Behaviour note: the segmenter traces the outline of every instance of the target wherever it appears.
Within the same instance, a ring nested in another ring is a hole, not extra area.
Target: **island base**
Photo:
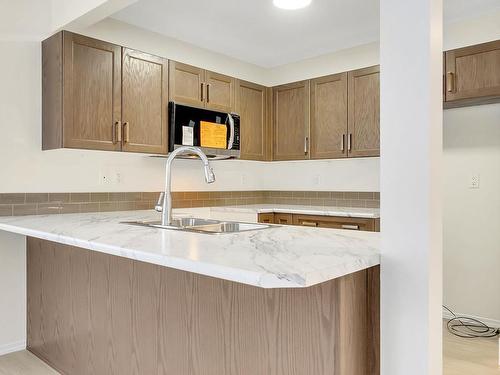
[[[234,375],[379,375],[379,267],[374,267],[307,288],[264,289],[38,239],[27,238],[28,349],[63,374],[77,374]]]

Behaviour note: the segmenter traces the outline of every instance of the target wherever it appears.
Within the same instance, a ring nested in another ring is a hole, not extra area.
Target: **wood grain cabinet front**
[[[169,64],[170,78],[170,100],[177,103],[224,112],[233,112],[235,109],[235,93],[236,79],[232,77],[193,66],[170,60]]]
[[[168,141],[167,122],[168,84],[168,64],[166,59],[76,34],[63,31],[42,42],[42,149],[73,148],[166,154]]]
[[[310,108],[310,146],[311,150],[310,155],[311,159],[339,158],[343,158],[347,157],[347,138],[348,126],[347,122],[348,118],[347,113],[348,110],[347,73],[341,73],[311,80]]]
[[[274,213],[262,213],[258,214],[258,221],[259,223],[274,224]]]
[[[380,156],[380,71],[379,66],[376,66],[348,72],[348,123],[347,148],[349,157],[359,157]]]
[[[378,227],[377,223],[379,219],[365,218],[340,217],[332,216],[310,215],[294,214],[293,217],[293,224],[295,225],[315,227],[328,228],[351,230],[368,231],[378,231]]]
[[[271,146],[271,137],[269,123],[269,108],[268,110],[269,99],[268,88],[246,81],[238,80],[236,84],[236,112],[240,117],[241,147],[241,158],[248,160],[262,160],[260,161],[270,160]]]
[[[309,81],[302,81],[295,83],[279,86],[273,88],[274,145],[273,154],[273,160],[300,160],[309,158]]]
[[[479,104],[483,104],[500,101],[500,40],[448,51],[445,54],[445,108]]]

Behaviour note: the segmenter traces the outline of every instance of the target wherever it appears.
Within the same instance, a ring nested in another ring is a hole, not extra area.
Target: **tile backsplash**
[[[160,192],[89,192],[87,193],[0,193],[0,216],[73,213],[136,210],[153,209]],[[258,204],[263,203],[350,207],[361,207],[378,208],[380,204],[380,196],[378,192],[335,192],[313,191],[217,191],[213,192],[173,192],[173,208],[201,207]]]

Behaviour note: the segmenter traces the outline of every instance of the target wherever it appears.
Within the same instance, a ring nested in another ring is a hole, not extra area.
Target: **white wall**
[[[0,355],[9,352],[24,349],[26,338],[26,270],[25,237],[18,235],[0,231],[0,321]]]
[[[444,214],[443,220],[444,250],[444,303],[458,312],[500,321],[500,234],[500,104],[480,106],[448,110],[444,112]],[[473,175],[480,175],[480,189],[472,189],[468,186]]]

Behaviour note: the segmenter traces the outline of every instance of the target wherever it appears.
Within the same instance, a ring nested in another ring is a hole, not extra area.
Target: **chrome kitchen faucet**
[[[197,155],[203,163],[205,176],[205,181],[209,184],[215,182],[215,175],[207,157],[201,150],[200,148],[191,146],[182,146],[175,149],[167,158],[165,172],[165,189],[164,193],[161,193],[158,202],[155,207],[155,211],[162,212],[162,226],[171,225],[172,221],[172,208],[171,185],[171,167],[174,160],[178,155],[188,153]]]

